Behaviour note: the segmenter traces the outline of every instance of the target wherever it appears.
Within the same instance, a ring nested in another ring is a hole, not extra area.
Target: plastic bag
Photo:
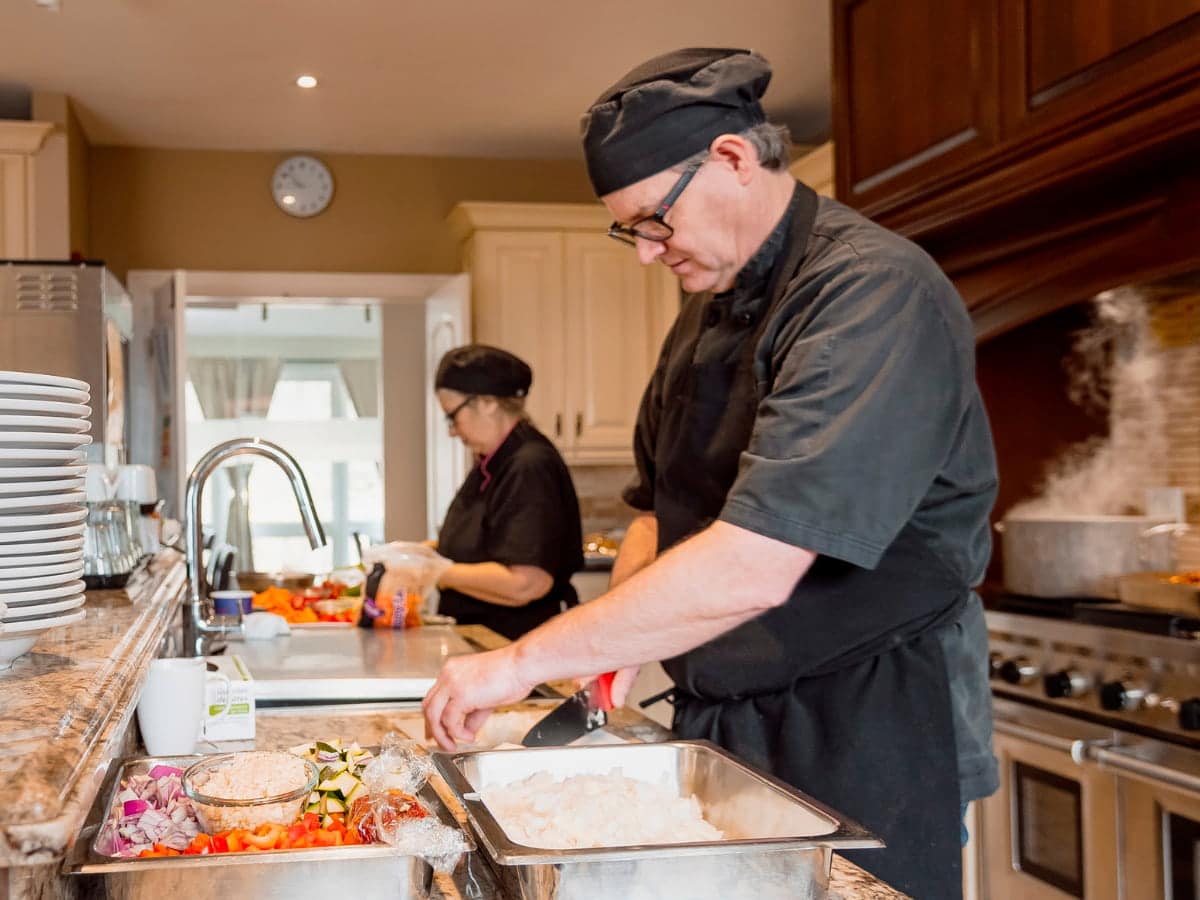
[[[365,597],[360,622],[364,627],[398,628],[415,627],[421,625],[421,612],[426,597],[442,575],[453,563],[425,544],[410,542],[393,542],[364,548],[362,556],[364,564],[369,570],[364,590]]]
[[[426,784],[434,766],[427,755],[417,750],[415,744],[394,733],[384,736],[381,752],[367,766],[361,777],[368,793],[352,804],[347,825],[358,830],[364,841],[384,841],[402,854],[421,856],[438,872],[449,873],[456,868],[463,854],[472,848],[461,829],[443,824],[415,795]]]

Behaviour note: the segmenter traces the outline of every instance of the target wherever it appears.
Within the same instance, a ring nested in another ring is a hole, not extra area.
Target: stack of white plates
[[[7,668],[48,630],[77,622],[84,617],[83,549],[86,449],[91,442],[88,383],[60,376],[0,371],[0,668]]]

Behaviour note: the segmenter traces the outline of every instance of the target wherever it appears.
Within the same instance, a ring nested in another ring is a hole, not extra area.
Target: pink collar
[[[503,438],[492,451],[485,456],[481,457],[478,465],[483,476],[479,490],[481,494],[486,490],[492,478],[492,474],[488,471],[487,466],[492,459],[509,438],[516,425],[508,431]]]

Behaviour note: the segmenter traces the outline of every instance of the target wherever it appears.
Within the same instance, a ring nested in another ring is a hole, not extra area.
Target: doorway
[[[307,548],[286,480],[273,467],[234,463],[209,481],[203,503],[204,525],[239,551],[239,567],[260,570],[326,571],[358,561],[355,532],[369,541],[423,538],[434,534],[467,468],[465,452],[445,433],[432,392],[433,369],[444,351],[469,340],[469,285],[466,276],[376,275],[305,273],[233,273],[176,271],[129,273],[140,356],[130,363],[142,395],[133,397],[132,456],[157,468],[161,493],[178,516],[188,472],[196,459],[217,442],[240,436],[259,436],[279,444],[296,458],[306,474],[330,543],[317,552]]]

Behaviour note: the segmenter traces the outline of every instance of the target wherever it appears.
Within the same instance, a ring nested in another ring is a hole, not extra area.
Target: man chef
[[[974,333],[964,305],[946,276],[920,248],[795,181],[787,171],[786,141],[759,105],[772,72],[757,53],[732,49],[685,49],[654,58],[632,70],[595,100],[583,119],[583,144],[592,187],[615,218],[610,235],[631,245],[643,263],[669,266],[687,295],[642,400],[634,442],[637,473],[624,498],[640,512],[627,532],[607,595],[557,618],[501,650],[449,660],[423,704],[429,729],[444,748],[471,738],[493,707],[523,698],[538,683],[622,669],[614,694],[622,700],[638,664],[660,659],[676,683],[674,730],[684,738],[707,738],[860,821],[885,840],[888,848],[848,855],[893,886],[924,900],[959,896],[961,808],[996,789],[983,611],[975,592],[990,553],[988,519],[998,483],[989,428],[974,374]]]

